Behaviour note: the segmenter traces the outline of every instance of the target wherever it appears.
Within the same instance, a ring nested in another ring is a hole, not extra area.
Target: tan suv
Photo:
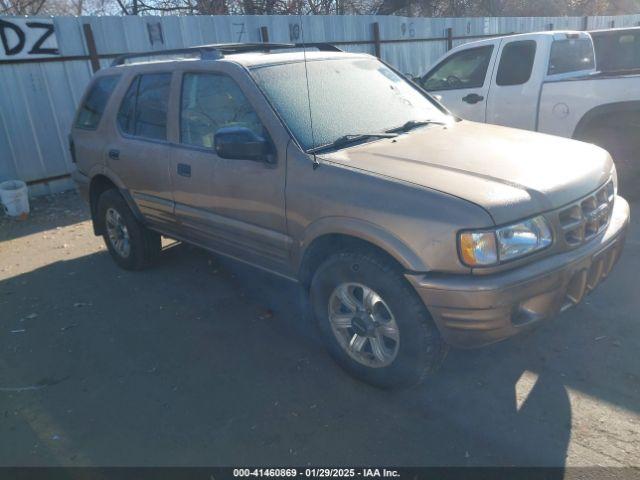
[[[160,235],[188,242],[299,282],[309,294],[309,304],[331,354],[352,374],[374,384],[387,387],[414,384],[440,364],[448,346],[477,347],[510,337],[577,303],[610,273],[622,250],[629,217],[628,203],[617,195],[616,168],[606,151],[588,144],[530,132],[462,121],[386,64],[369,55],[345,53],[325,44],[303,52],[290,45],[265,45],[221,45],[155,53],[156,57],[122,58],[96,75],[82,101],[69,139],[76,166],[75,180],[90,204],[95,233],[103,236],[113,259],[125,269],[139,269],[151,263],[160,250]]]

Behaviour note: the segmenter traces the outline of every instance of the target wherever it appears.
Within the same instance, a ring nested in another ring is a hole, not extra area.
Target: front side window
[[[344,135],[379,133],[402,126],[407,122],[429,120],[446,122],[452,119],[441,110],[422,92],[378,60],[366,58],[346,58],[307,61],[306,68],[304,61],[255,67],[251,71],[255,80],[304,150],[330,144]]]
[[[230,78],[224,75],[204,73],[186,73],[183,78],[180,120],[180,134],[181,142],[190,145],[208,148],[214,148],[214,135],[220,128],[229,127],[245,127],[251,130],[258,136],[264,136],[264,129],[257,115],[249,102],[235,82]]]
[[[102,77],[95,81],[86,97],[84,102],[78,113],[75,126],[79,128],[90,129],[96,129],[98,125],[110,97],[120,78],[119,74]]]
[[[434,91],[441,90],[479,88],[483,86],[493,50],[493,46],[489,45],[487,46],[473,48],[459,52],[446,59],[439,65],[425,76],[423,80],[423,85],[425,89]]]
[[[160,74],[146,74],[136,77],[130,86],[121,104],[117,120],[122,131],[130,135],[157,140],[167,140],[167,115],[171,78],[171,73],[162,73]]]
[[[586,38],[574,39],[557,40],[552,43],[548,70],[548,74],[551,75],[585,70],[594,69],[594,54],[591,40]]]
[[[526,40],[524,41],[516,41],[508,43],[504,46],[500,60],[496,81],[497,85],[502,86],[511,86],[524,84],[530,79],[534,63],[536,48],[536,42],[532,40]]]

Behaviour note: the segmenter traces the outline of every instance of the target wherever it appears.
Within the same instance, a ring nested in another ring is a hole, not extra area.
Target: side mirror
[[[426,87],[426,80],[424,76],[419,76],[421,77],[414,77],[413,81],[422,88],[426,91],[428,91],[428,89]]]
[[[270,145],[268,141],[262,137],[257,135],[251,130],[245,127],[225,127],[220,129],[215,133],[214,140],[215,150],[219,157],[229,159],[260,161],[267,161],[267,156],[270,152]]]

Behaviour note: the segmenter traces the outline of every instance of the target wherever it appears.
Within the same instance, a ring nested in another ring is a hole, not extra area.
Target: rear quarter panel
[[[581,119],[593,109],[603,105],[640,100],[640,75],[609,77],[605,76],[586,79],[579,79],[551,82],[546,82],[542,85],[537,130],[541,132],[572,138]]]

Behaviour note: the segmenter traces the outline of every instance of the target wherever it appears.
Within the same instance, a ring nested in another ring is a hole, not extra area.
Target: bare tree
[[[640,0],[422,0],[0,0],[0,14],[12,15],[168,15],[287,14],[321,15],[332,14],[363,14],[425,16],[429,17],[448,16],[549,16],[615,14],[635,13],[640,12]]]
[[[0,13],[7,15],[36,15],[40,14],[45,4],[46,0],[0,0]]]
[[[0,15],[18,15],[16,16],[28,15],[32,16],[39,15],[99,15],[119,13],[117,10],[113,9],[113,0],[0,0]]]

